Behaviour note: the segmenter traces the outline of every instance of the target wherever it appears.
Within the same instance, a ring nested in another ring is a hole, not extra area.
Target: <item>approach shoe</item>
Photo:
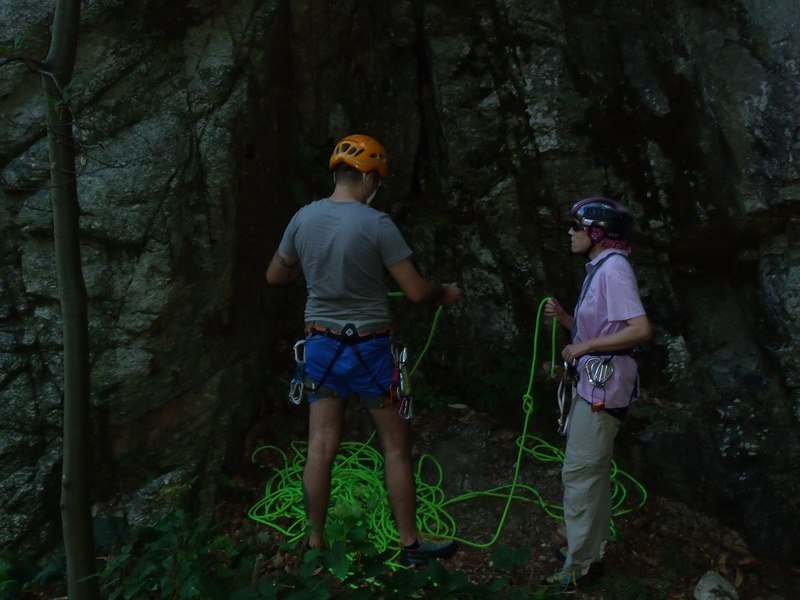
[[[602,563],[593,563],[584,573],[572,570],[560,570],[543,579],[540,584],[549,588],[554,591],[563,591],[572,590],[585,587],[600,578],[602,574]]]
[[[400,553],[399,560],[400,564],[406,566],[423,566],[427,564],[430,559],[441,558],[449,558],[455,553],[458,547],[458,543],[454,540],[448,540],[436,541],[419,538],[415,544],[403,547]]]

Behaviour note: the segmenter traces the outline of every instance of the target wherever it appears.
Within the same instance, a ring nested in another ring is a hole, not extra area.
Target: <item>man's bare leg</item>
[[[369,409],[377,431],[383,452],[385,465],[385,482],[395,518],[401,543],[404,547],[415,543],[418,537],[416,522],[416,492],[413,473],[410,423],[399,416],[395,407]]]
[[[303,493],[307,517],[309,522],[308,543],[311,548],[322,548],[325,522],[329,502],[331,485],[331,468],[340,444],[343,422],[346,406],[346,400],[339,398],[320,398],[309,405],[309,428],[307,456],[303,476]]]

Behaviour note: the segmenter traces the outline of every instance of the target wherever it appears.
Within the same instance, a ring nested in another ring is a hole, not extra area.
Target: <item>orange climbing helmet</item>
[[[385,180],[388,173],[386,152],[383,146],[376,140],[368,135],[354,134],[345,137],[337,143],[330,158],[329,167],[332,171],[342,162],[364,173],[376,170],[381,180]]]

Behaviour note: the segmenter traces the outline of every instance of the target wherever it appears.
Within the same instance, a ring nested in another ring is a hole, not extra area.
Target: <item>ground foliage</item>
[[[708,571],[715,570],[735,585],[742,600],[776,600],[800,597],[800,569],[753,555],[740,535],[716,519],[693,510],[686,502],[650,495],[643,506],[616,518],[617,538],[607,550],[604,578],[589,588],[569,595],[589,599],[690,599],[700,578]],[[449,597],[492,596],[491,585],[497,586],[496,597],[539,597],[542,591],[537,582],[560,566],[554,555],[563,542],[563,524],[532,504],[512,505],[497,542],[488,547],[480,547],[495,535],[504,507],[502,499],[478,498],[451,507],[459,527],[458,536],[476,542],[476,547],[465,543],[451,560],[443,561],[435,569],[444,568],[457,579],[464,577],[477,588],[471,591],[465,588],[447,594],[437,585],[423,586],[422,597]],[[415,455],[431,454],[441,462],[444,474],[444,488],[449,497],[464,493],[465,489],[487,489],[508,483],[517,449],[516,440],[523,415],[496,417],[462,408],[445,407],[419,413],[415,419]],[[559,503],[561,491],[559,469],[556,465],[527,463],[520,476],[533,483],[546,501]],[[363,410],[355,404],[349,408],[346,439],[367,439],[371,429]],[[277,551],[263,567],[268,574],[296,568],[297,552],[286,549]],[[281,536],[270,531],[262,531],[271,546],[281,548]],[[254,492],[258,492],[258,469],[248,476],[255,477]],[[297,415],[280,414],[281,421],[297,419]],[[551,438],[554,445],[564,442],[555,433]],[[547,420],[542,435],[554,429]],[[301,430],[286,435],[304,435]]]
[[[345,517],[336,540],[324,550],[302,551],[276,530],[247,518],[248,509],[258,500],[268,474],[280,465],[249,461],[249,455],[242,458],[242,469],[222,484],[219,507],[210,519],[202,519],[180,508],[153,527],[132,527],[119,518],[97,519],[95,533],[99,550],[98,573],[105,597],[114,599],[225,598],[230,600],[356,598],[543,598],[546,592],[537,582],[560,566],[554,555],[563,542],[563,525],[539,505],[515,502],[505,515],[503,499],[480,495],[451,507],[460,538],[467,540],[451,560],[434,562],[427,568],[406,569],[389,566],[394,550],[378,551],[368,538],[363,518],[356,513]],[[792,565],[774,563],[752,554],[737,532],[677,501],[651,495],[643,505],[616,518],[618,536],[607,552],[604,578],[590,587],[568,594],[573,597],[597,600],[690,599],[699,578],[713,569],[735,584],[742,600],[786,600],[798,597],[800,571]],[[415,419],[415,455],[429,454],[441,461],[446,496],[506,485],[516,454],[517,424],[466,409],[449,407],[424,411]],[[63,558],[58,553],[39,563],[16,559],[6,553],[0,555],[0,599],[64,599]],[[287,413],[280,407],[246,444],[263,442],[284,443],[304,437],[302,413]],[[561,491],[557,465],[529,461],[519,475],[537,488],[545,502],[558,503]],[[349,412],[345,438],[366,440],[371,429],[362,409],[356,407]],[[285,425],[278,436],[271,428],[277,418]]]

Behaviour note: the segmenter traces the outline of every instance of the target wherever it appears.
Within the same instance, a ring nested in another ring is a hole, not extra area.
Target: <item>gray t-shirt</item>
[[[278,249],[287,256],[299,258],[306,282],[308,294],[305,310],[305,323],[316,322],[324,326],[339,329],[350,322],[362,330],[390,325],[391,321],[385,268],[411,256],[412,252],[396,226],[388,215],[359,202],[335,202],[327,198],[305,205],[291,218]]]

